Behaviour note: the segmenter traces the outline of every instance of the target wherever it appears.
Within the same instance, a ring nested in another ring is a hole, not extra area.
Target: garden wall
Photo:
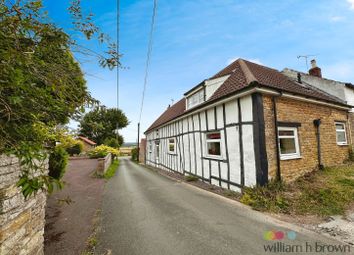
[[[97,175],[102,176],[103,176],[111,164],[112,162],[112,155],[110,152],[106,157],[98,159],[98,165],[96,171]]]
[[[26,200],[24,198],[20,191],[20,189],[16,187],[16,183],[20,174],[20,168],[18,158],[0,155],[0,255],[17,254],[36,255],[43,254],[43,250],[45,215],[46,194],[42,192],[38,192],[36,196],[33,196]]]

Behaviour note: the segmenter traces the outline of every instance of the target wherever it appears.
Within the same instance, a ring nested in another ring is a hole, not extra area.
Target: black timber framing
[[[264,127],[263,102],[261,94],[252,96],[253,114],[253,119],[250,121],[243,121],[242,99],[239,98],[234,101],[237,105],[238,119],[234,122],[228,124],[226,116],[226,108],[225,103],[186,117],[184,120],[177,120],[176,123],[171,123],[165,126],[163,136],[158,138],[148,140],[148,141],[161,140],[161,153],[164,147],[168,152],[168,138],[176,138],[176,140],[179,151],[176,156],[165,153],[166,161],[157,163],[153,162],[153,158],[147,161],[164,167],[169,170],[181,173],[194,175],[204,180],[208,180],[211,184],[212,179],[217,180],[220,187],[223,182],[230,190],[230,185],[244,188],[245,182],[244,141],[243,137],[244,125],[253,125],[257,184],[262,183],[259,173],[260,169],[264,172],[264,168],[260,168],[259,165],[262,161],[260,157],[257,153],[262,145],[257,142],[259,138],[259,132],[263,130],[263,136],[265,140]],[[205,133],[216,131],[223,131],[224,135],[225,158],[221,159],[217,159],[205,157],[205,147],[203,141]],[[240,165],[240,183],[235,183],[231,181],[231,171],[229,150],[228,146],[232,146],[228,141],[228,128],[235,127],[238,132]],[[201,172],[197,171],[198,161],[201,161]],[[211,171],[212,166],[216,167],[215,176]],[[226,170],[226,174],[221,177],[221,170]],[[200,158],[196,147],[200,145]],[[188,172],[186,169],[186,162],[189,166]],[[189,155],[189,163],[185,160]],[[192,145],[194,145],[194,153],[192,150]],[[257,113],[262,109],[262,114]],[[209,176],[206,174],[209,169]],[[199,137],[195,133],[199,133]],[[268,179],[268,171],[266,175]],[[260,102],[258,96],[261,98]],[[199,123],[199,129],[197,128]]]
[[[182,140],[181,138],[182,142],[182,146],[183,158],[182,163],[183,161],[183,167],[182,169],[184,173],[186,169],[185,166],[185,154],[184,141],[183,130],[184,132],[183,121],[182,119],[181,121],[182,134],[181,136]]]
[[[200,111],[198,114],[199,127],[200,135],[199,133],[200,143],[200,153],[201,153],[200,157],[201,163],[202,173],[202,177],[204,180],[204,169],[203,154],[204,156],[203,151],[202,135],[201,119],[200,115]]]
[[[256,169],[256,184],[262,186],[269,182],[268,181],[268,163],[266,150],[265,127],[264,117],[263,98],[262,94],[258,93],[252,94],[253,114],[253,118],[255,122],[253,130],[254,142],[254,149]]]
[[[190,140],[190,136],[191,135],[187,134],[188,140],[188,144],[189,160],[189,171],[187,172],[191,172],[192,170],[191,162],[191,158],[190,154],[191,155]],[[186,118],[187,122],[187,129],[188,133],[190,131],[189,122],[189,117]]]
[[[223,114],[224,137],[225,143],[224,141],[225,146],[225,150],[227,166],[227,175],[228,185],[228,189],[230,189],[230,183],[229,185],[230,177],[230,169],[229,154],[228,149],[227,134],[226,121],[226,117],[225,102],[222,106]],[[221,179],[221,176],[220,177]]]
[[[193,134],[193,136],[194,156],[194,161],[195,171],[195,175],[197,175],[197,162],[196,143],[195,132]],[[195,115],[192,115],[191,118],[192,122],[192,126],[193,132],[194,130],[195,131],[194,118]]]

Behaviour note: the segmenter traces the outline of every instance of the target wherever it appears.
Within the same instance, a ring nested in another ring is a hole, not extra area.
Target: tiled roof
[[[79,139],[87,143],[88,144],[92,145],[96,145],[97,144],[93,141],[87,138],[88,137],[79,136]]]
[[[167,108],[167,110],[156,120],[155,121],[147,130],[148,131],[153,129],[181,115],[185,112],[185,108],[186,104],[185,98],[183,98],[173,105]]]
[[[345,102],[327,93],[308,84],[304,83],[301,84],[291,79],[277,70],[247,61],[248,60],[238,59],[210,78],[209,80],[222,77],[226,75],[230,75],[226,81],[221,85],[207,101],[200,105],[201,106],[235,93],[247,87],[251,84],[255,84],[261,87],[266,87],[277,90],[324,101],[342,105],[346,105]],[[186,111],[185,106],[185,100],[184,98],[166,110],[147,130],[148,131],[178,117],[187,112],[193,111],[193,109]]]

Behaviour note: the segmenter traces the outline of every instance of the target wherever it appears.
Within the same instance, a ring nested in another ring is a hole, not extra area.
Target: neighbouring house
[[[292,78],[279,71],[241,59],[240,58],[213,76],[205,80],[185,93],[183,98],[166,110],[145,132],[147,141],[146,152],[146,163],[169,171],[198,176],[201,180],[226,188],[238,191],[244,186],[265,185],[270,179],[279,178],[289,182],[306,173],[322,167],[340,164],[348,158],[351,141],[350,124],[348,120],[351,107],[346,101],[304,81],[300,77]]]
[[[97,144],[93,141],[87,138],[88,137],[78,136],[78,140],[81,140],[83,143],[84,144],[83,149],[84,152],[88,152],[92,150],[96,147]]]
[[[311,60],[311,64],[312,66],[308,74],[300,72],[286,68],[281,72],[292,79],[298,79],[322,90],[347,102],[347,104],[351,105],[352,109],[350,110],[349,119],[351,127],[354,127],[354,85],[350,83],[332,80],[322,77],[322,73],[321,69],[317,65],[316,60]],[[351,129],[351,137],[354,137],[354,128]]]

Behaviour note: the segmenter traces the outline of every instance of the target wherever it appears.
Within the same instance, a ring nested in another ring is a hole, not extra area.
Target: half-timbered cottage
[[[166,110],[146,131],[146,164],[167,170],[197,176],[202,180],[222,187],[238,191],[244,186],[264,185],[270,178],[280,178],[290,181],[312,170],[341,163],[348,158],[348,151],[351,140],[349,129],[348,116],[349,105],[344,101],[302,81],[301,77],[291,78],[276,70],[241,59],[240,58],[213,76],[205,80],[185,93],[183,98]]]

